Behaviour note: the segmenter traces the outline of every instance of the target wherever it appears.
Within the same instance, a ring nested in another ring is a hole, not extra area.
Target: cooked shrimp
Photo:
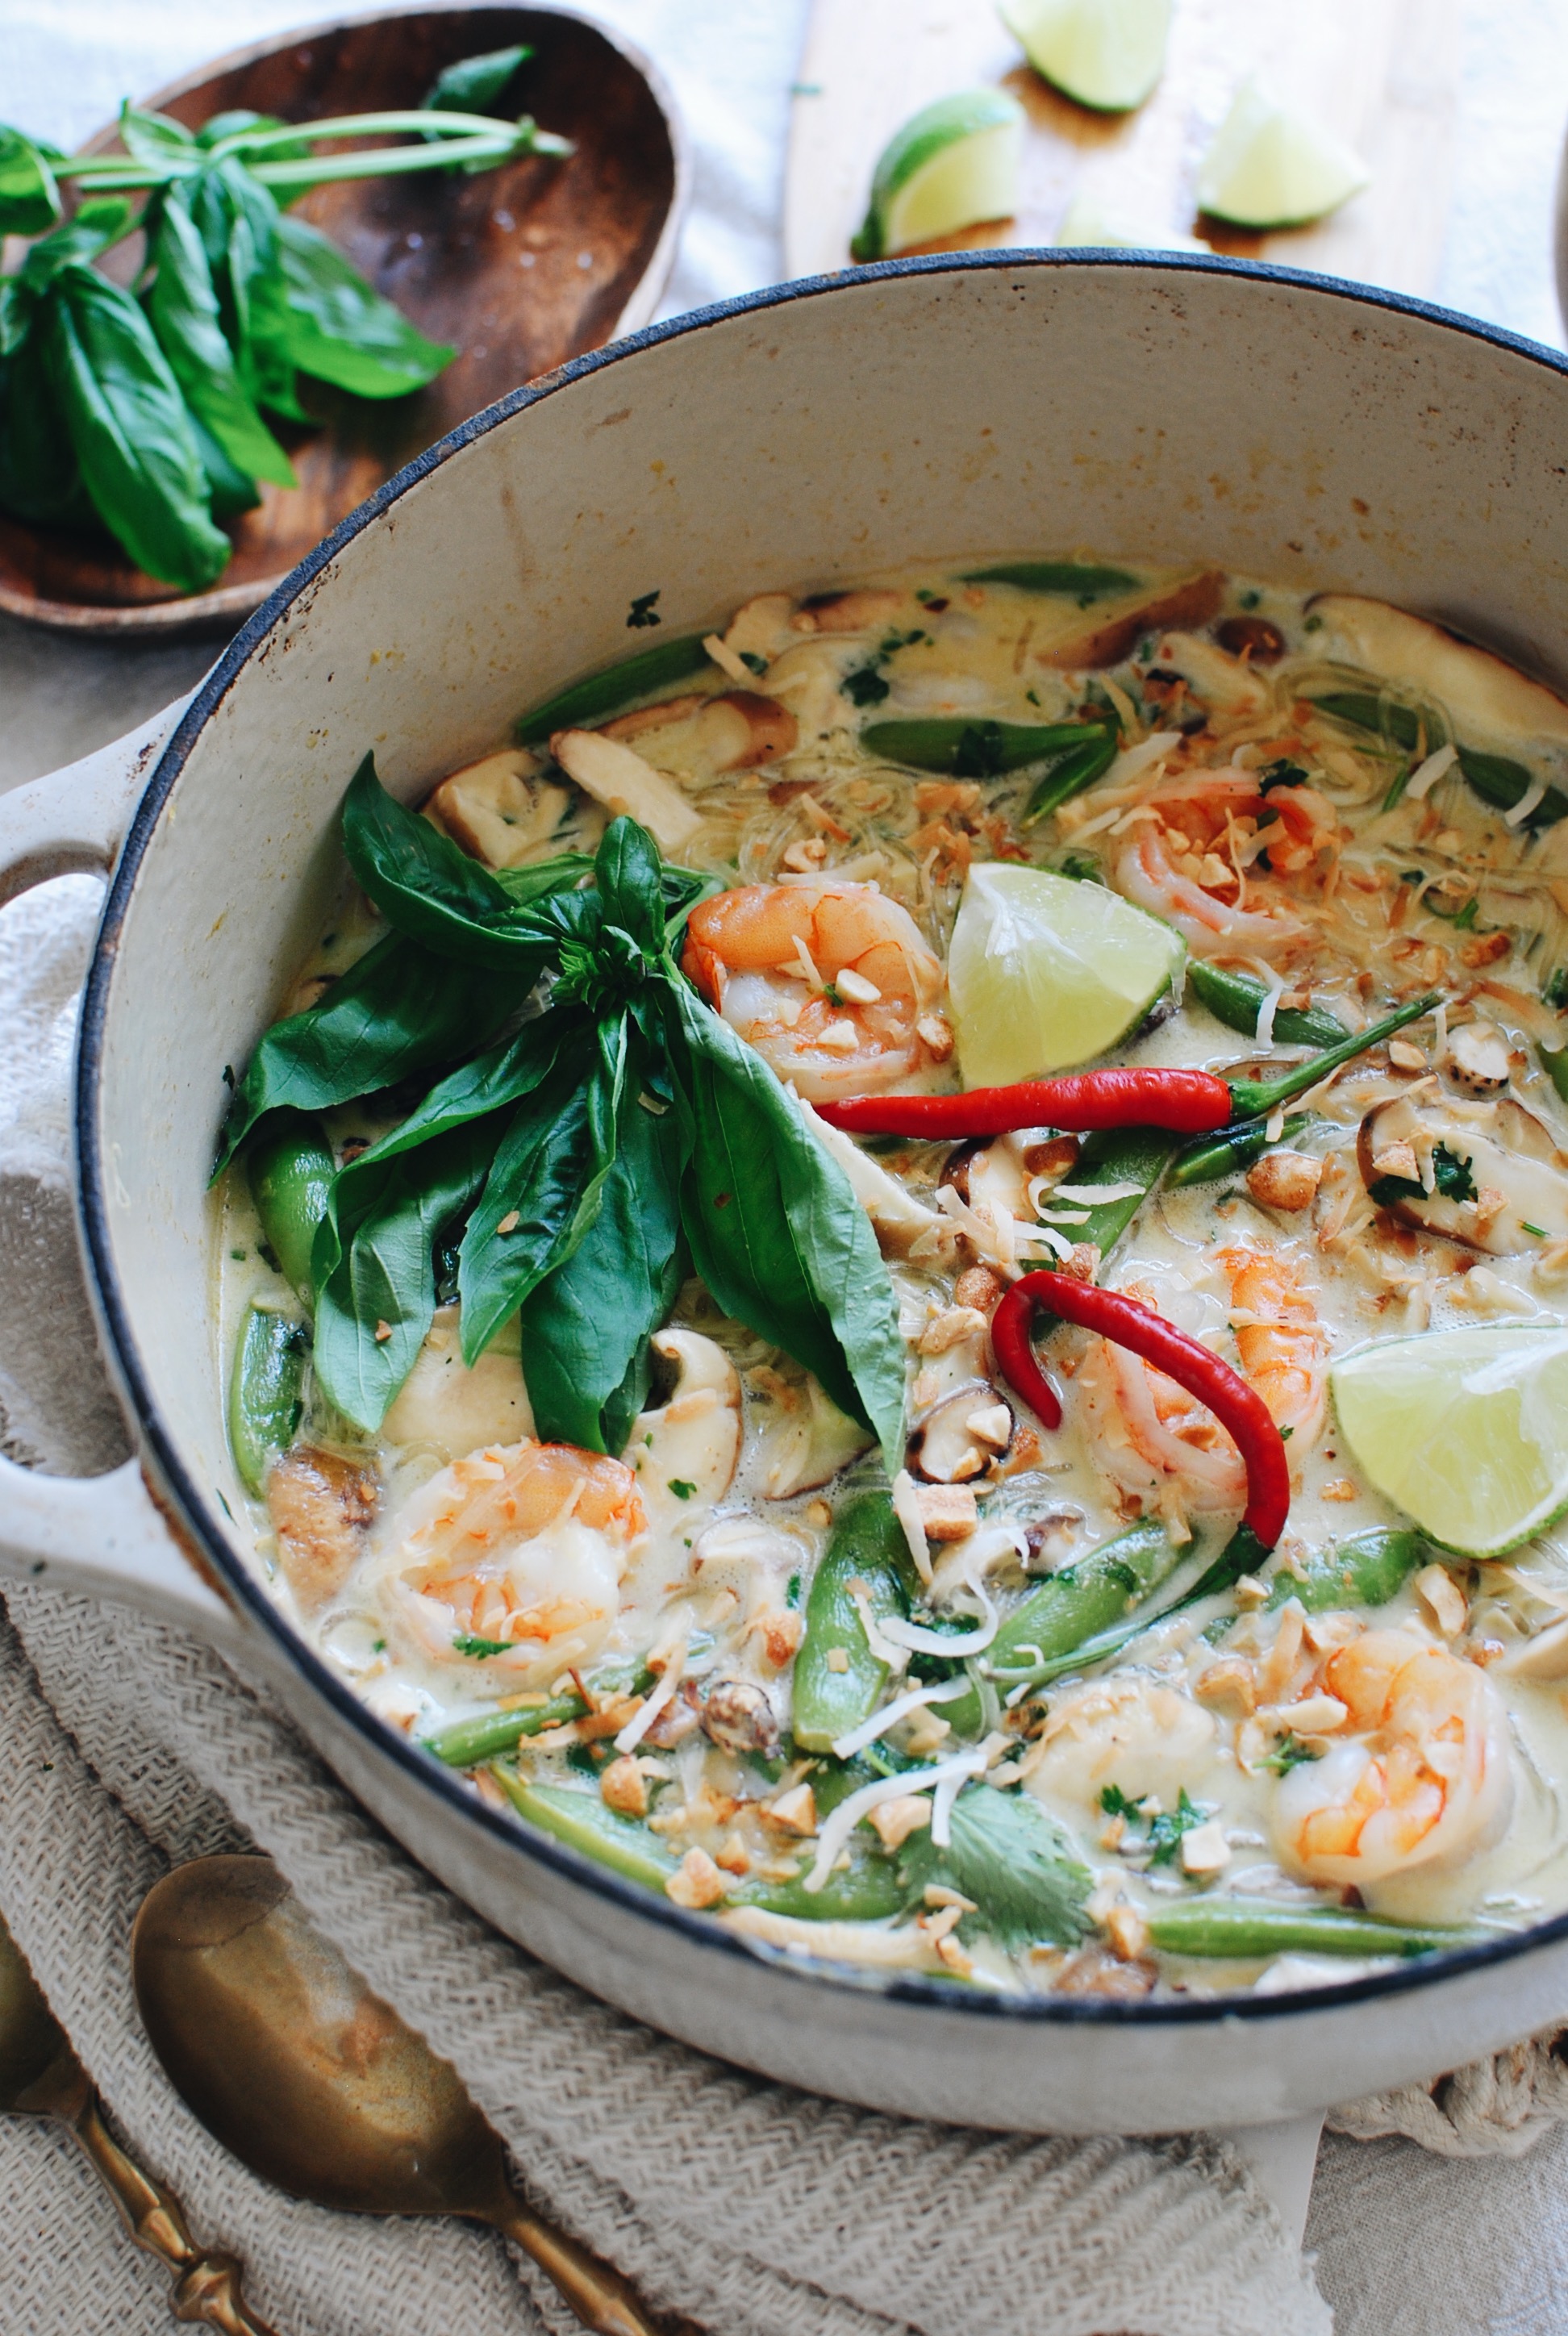
[[[1246,1498],[1246,1471],[1233,1441],[1210,1411],[1166,1375],[1108,1339],[1093,1348],[1079,1377],[1085,1422],[1100,1464],[1121,1488],[1157,1505],[1201,1514],[1241,1506]],[[1276,1424],[1290,1433],[1293,1462],[1315,1443],[1324,1420],[1326,1337],[1295,1263],[1285,1255],[1239,1245],[1217,1253],[1230,1290],[1230,1310],[1242,1372],[1261,1395]],[[1128,1293],[1165,1311],[1154,1290],[1135,1285]]]
[[[1344,1720],[1324,1727],[1320,1704],[1312,1727],[1329,1747],[1320,1759],[1300,1764],[1284,1776],[1274,1796],[1273,1828],[1281,1860],[1294,1872],[1313,1883],[1368,1887],[1420,1866],[1453,1865],[1495,1844],[1509,1822],[1514,1789],[1505,1712],[1494,1687],[1475,1666],[1402,1630],[1369,1630],[1329,1655],[1322,1669],[1322,1693],[1345,1707]]]
[[[524,1442],[482,1448],[443,1469],[414,1496],[397,1519],[383,1572],[390,1619],[432,1660],[471,1660],[453,1643],[465,1638],[504,1650],[495,1660],[521,1683],[550,1679],[596,1653],[617,1619],[619,1588],[632,1544],[647,1529],[644,1511],[632,1472],[620,1462],[564,1445]]]
[[[1302,1278],[1300,1265],[1286,1254],[1240,1245],[1218,1251],[1217,1261],[1227,1276],[1232,1301],[1231,1318],[1243,1373],[1263,1400],[1277,1426],[1290,1433],[1293,1464],[1315,1443],[1322,1426],[1325,1406],[1327,1336]]]
[[[948,1025],[930,1014],[943,988],[943,968],[907,911],[872,885],[822,879],[801,883],[745,886],[702,903],[690,916],[683,963],[686,972],[735,1030],[810,1102],[888,1088],[914,1076],[948,1051]]]
[[[1297,889],[1320,868],[1320,855],[1338,845],[1339,825],[1333,808],[1318,791],[1306,786],[1271,788],[1265,796],[1256,774],[1237,770],[1181,774],[1154,789],[1139,807],[1115,869],[1116,884],[1129,898],[1174,924],[1199,952],[1218,949],[1281,949],[1299,945],[1309,934],[1310,925],[1289,902],[1279,880],[1293,880]]]

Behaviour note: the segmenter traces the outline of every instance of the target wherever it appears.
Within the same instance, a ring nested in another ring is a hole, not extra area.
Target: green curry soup
[[[747,1940],[832,1961],[1008,1990],[1136,1995],[1329,1984],[1398,1957],[1524,1925],[1568,1903],[1559,1781],[1567,1773],[1568,1430],[1559,1379],[1568,1368],[1568,706],[1488,655],[1381,603],[1129,561],[1039,558],[927,568],[827,592],[773,591],[522,714],[517,737],[404,811],[364,765],[344,799],[342,899],[234,1094],[223,1143],[219,1330],[258,1563],[284,1611],[369,1705],[491,1804]],[[1018,1082],[1113,1066],[1209,1071],[1207,1117],[1160,1119],[1171,1080],[1134,1082],[1107,1123]],[[1074,1281],[1124,1296],[1107,1333],[1054,1320],[1048,1293]],[[1022,1360],[992,1323],[1020,1276],[1049,1274]],[[1250,1541],[1237,1523],[1269,1466],[1289,1515]],[[1150,1314],[1185,1337],[1147,1359]]]

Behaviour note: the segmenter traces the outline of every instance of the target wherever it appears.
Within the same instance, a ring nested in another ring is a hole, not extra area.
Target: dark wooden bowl
[[[385,404],[354,400],[302,378],[302,399],[325,424],[316,431],[279,428],[301,483],[293,491],[262,484],[260,506],[229,524],[235,554],[216,589],[183,598],[134,567],[110,539],[0,520],[0,608],[20,619],[81,635],[123,638],[231,629],[321,538],[411,456],[511,389],[649,319],[671,268],[689,173],[681,133],[669,97],[648,63],[605,31],[564,9],[493,5],[383,10],[239,51],[141,102],[193,127],[223,109],[245,107],[295,122],[418,103],[442,68],[460,58],[525,42],[535,49],[507,102],[577,142],[568,160],[531,157],[479,177],[437,174],[321,186],[292,208],[335,240],[375,285],[431,337],[457,346],[454,361],[424,390]],[[118,144],[112,128],[90,141],[95,151]],[[124,246],[128,269],[140,247]]]

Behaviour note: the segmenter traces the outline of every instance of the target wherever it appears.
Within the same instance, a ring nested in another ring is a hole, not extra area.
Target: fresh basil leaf
[[[535,975],[526,967],[511,980],[434,954],[394,932],[367,950],[312,1007],[268,1028],[258,1042],[230,1107],[213,1176],[220,1175],[239,1146],[267,1113],[287,1106],[317,1112],[380,1090],[488,1042],[525,998]]]
[[[8,235],[33,237],[45,233],[62,216],[62,204],[57,184],[48,159],[38,144],[12,127],[0,125],[0,238]]]
[[[187,414],[206,481],[211,515],[219,522],[258,505],[261,494],[251,474],[239,468],[194,413],[188,408]]]
[[[1093,1877],[1074,1854],[1070,1842],[1030,1793],[998,1790],[977,1782],[965,1786],[951,1806],[950,1846],[937,1847],[928,1829],[910,1838],[899,1868],[910,1906],[923,1904],[926,1889],[934,1884],[955,1890],[976,1903],[979,1912],[963,1917],[959,1934],[966,1940],[987,1934],[1008,1953],[1018,1953],[1036,1942],[1075,1945],[1088,1927],[1084,1911]]]
[[[361,396],[375,399],[402,395],[424,386],[451,361],[454,348],[431,342],[375,289],[336,247],[302,220],[281,214],[277,222],[277,242],[286,296],[287,346],[293,364],[305,373]]]
[[[138,162],[156,167],[192,160],[196,144],[192,132],[169,116],[136,109],[129,100],[122,102],[119,122],[119,134],[128,154]]]
[[[273,195],[233,156],[219,156],[185,183],[190,213],[202,238],[220,309],[223,330],[232,350],[239,376],[254,406],[264,405],[287,419],[304,422],[310,419],[296,395],[286,287],[282,273],[279,243],[281,216]]]
[[[44,333],[30,328],[0,365],[0,509],[31,524],[96,528],[98,516],[83,484],[74,449],[48,366]],[[35,324],[38,308],[31,295],[24,297],[28,326]]]
[[[55,276],[45,329],[48,364],[66,418],[87,491],[102,520],[131,559],[147,572],[188,592],[212,584],[229,560],[232,546],[209,518],[206,475],[178,386],[142,311],[132,297],[81,261],[73,261]]]
[[[433,1315],[435,1301],[434,1246],[439,1234],[468,1208],[484,1179],[502,1122],[481,1118],[425,1146],[383,1160],[372,1175],[355,1180],[354,1213],[334,1205],[317,1231],[311,1266],[317,1291],[313,1357],[316,1377],[329,1398],[354,1425],[375,1433],[414,1365]]]
[[[492,116],[520,66],[534,54],[531,44],[520,44],[458,60],[443,70],[421,102],[422,109]]]
[[[536,975],[559,935],[560,926],[541,920],[536,907],[519,905],[494,875],[425,819],[407,810],[379,784],[373,754],[366,754],[346,793],[340,819],[344,849],[357,879],[389,921],[434,950],[501,970],[532,964]]]
[[[385,1161],[432,1143],[476,1119],[504,1112],[538,1088],[550,1076],[563,1049],[582,1039],[581,1027],[565,1015],[547,1015],[524,1023],[521,1030],[463,1064],[432,1087],[414,1111],[386,1135],[340,1170],[334,1183],[332,1205],[346,1208],[351,1217],[357,1212],[356,1190]]]
[[[74,262],[93,259],[123,233],[130,220],[131,206],[122,197],[100,197],[84,200],[72,217],[32,246],[24,261],[18,282],[30,292],[41,293],[48,288],[61,269]]]
[[[521,1324],[525,1375],[539,1436],[618,1455],[651,1382],[648,1337],[667,1319],[678,1292],[684,1263],[680,1236],[680,1185],[685,1164],[685,1131],[680,1115],[671,1109],[656,1117],[639,1099],[636,1077],[628,1082],[615,1159],[605,1179],[598,1216],[570,1259],[545,1278],[523,1305]]]
[[[191,216],[186,190],[171,188],[161,206],[151,246],[156,273],[147,305],[154,331],[192,414],[239,473],[288,488],[298,484],[291,463],[258,412],[243,384],[221,324],[220,309],[205,245]]]
[[[595,863],[595,880],[605,922],[617,926],[644,946],[657,952],[664,945],[666,915],[663,861],[654,841],[635,820],[622,815],[611,821],[600,842]]]
[[[671,1060],[691,1123],[692,1150],[683,1198],[683,1221],[695,1263],[720,1307],[813,1372],[839,1407],[872,1428],[891,1470],[903,1465],[905,1365],[893,1288],[871,1224],[842,1170],[812,1134],[795,1104],[766,1065],[678,978],[669,983]]]
[[[36,299],[17,276],[0,277],[0,361],[9,358],[19,351],[30,333],[36,311]]]
[[[606,1177],[613,1163],[626,1067],[627,1027],[623,1015],[599,1026],[596,1056],[585,1065],[580,1048],[520,1105],[495,1153],[493,1164],[463,1240],[459,1267],[463,1354],[470,1367],[543,1278],[570,1259],[597,1217]]]

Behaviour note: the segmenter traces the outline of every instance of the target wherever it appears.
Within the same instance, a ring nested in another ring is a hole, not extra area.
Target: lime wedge
[[[1163,72],[1171,13],[1171,0],[998,0],[998,14],[1024,48],[1031,64],[1047,81],[1082,104],[1096,111],[1125,112],[1140,105],[1150,93]]]
[[[901,128],[884,150],[876,166],[867,216],[851,248],[853,258],[863,263],[889,256],[980,222],[1009,219],[1016,209],[1025,116],[1017,101],[999,88],[956,92],[924,108]]]
[[[1240,226],[1261,229],[1305,224],[1331,212],[1368,183],[1369,173],[1358,156],[1331,131],[1305,113],[1277,100],[1261,81],[1243,82],[1200,168],[1196,191],[1202,211]]]
[[[1530,1540],[1568,1507],[1568,1327],[1507,1324],[1442,1330],[1369,1347],[1333,1366],[1330,1383],[1342,1436],[1367,1480],[1438,1545],[1472,1558],[1494,1557]]]
[[[1184,944],[1172,929],[1098,884],[1015,864],[988,863],[970,868],[949,954],[949,991],[966,1085],[1000,1085],[1082,1064],[1107,1049],[1131,1028],[1179,972]]]
[[[1154,227],[1150,221],[1135,219],[1099,202],[1093,195],[1080,192],[1072,199],[1058,226],[1055,240],[1058,247],[1163,249],[1208,253],[1211,247],[1186,234]]]

